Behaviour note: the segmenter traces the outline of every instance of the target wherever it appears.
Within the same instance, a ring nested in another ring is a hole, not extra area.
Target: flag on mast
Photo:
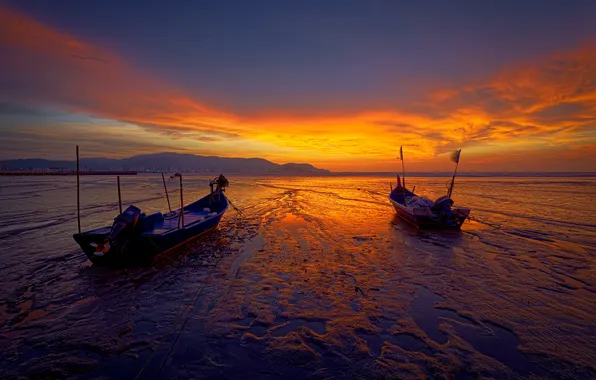
[[[454,151],[451,155],[451,160],[456,163],[460,162],[459,161],[461,150],[461,149]]]
[[[399,159],[403,161],[403,146],[400,146],[400,155]]]

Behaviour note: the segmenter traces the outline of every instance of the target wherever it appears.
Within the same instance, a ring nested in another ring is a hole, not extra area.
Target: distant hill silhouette
[[[81,170],[99,170],[103,171],[114,170],[132,170],[142,172],[147,171],[166,172],[188,172],[211,173],[288,175],[327,175],[332,173],[328,170],[320,169],[305,163],[291,163],[280,165],[261,158],[228,158],[213,156],[204,156],[189,154],[167,153],[139,155],[122,159],[98,158],[82,158],[80,162]],[[0,169],[11,171],[45,169],[55,169],[76,170],[76,161],[51,160],[32,158],[30,159],[21,159],[0,161]]]

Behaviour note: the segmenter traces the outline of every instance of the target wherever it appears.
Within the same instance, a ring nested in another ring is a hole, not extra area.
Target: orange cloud
[[[9,50],[0,64],[3,74],[2,80],[8,84],[0,89],[0,99],[10,102],[36,103],[55,106],[70,112],[81,113],[146,125],[159,125],[167,132],[184,132],[232,137],[237,135],[238,129],[232,126],[233,116],[204,105],[181,91],[142,74],[122,60],[118,55],[108,50],[93,46],[43,25],[18,12],[5,8],[0,10],[0,45]]]
[[[519,166],[519,161],[506,153],[512,150],[530,152],[538,157],[548,147],[567,148],[596,145],[596,46],[589,45],[577,50],[555,54],[541,61],[511,67],[482,82],[473,83],[463,88],[436,89],[424,99],[400,105],[394,109],[375,110],[365,109],[301,116],[291,112],[259,110],[247,117],[210,107],[181,90],[147,75],[110,50],[95,46],[41,24],[14,10],[3,8],[0,12],[0,48],[8,52],[0,64],[0,101],[18,104],[52,106],[61,110],[131,123],[142,127],[147,135],[162,139],[161,145],[184,143],[187,150],[197,147],[196,153],[202,153],[206,143],[220,147],[223,155],[230,152],[235,156],[259,156],[284,162],[296,160],[309,162],[336,170],[365,170],[380,171],[394,169],[398,145],[404,145],[411,170],[432,170],[440,166],[432,158],[453,149],[464,147],[471,163],[476,162],[488,171],[493,161],[496,170],[526,170]],[[572,168],[577,159],[560,156]],[[448,165],[448,160],[441,160],[441,165]]]
[[[581,49],[555,54],[541,61],[512,67],[483,82],[474,83],[462,88],[442,89],[431,92],[424,100],[402,105],[395,110],[350,112],[343,115],[327,115],[298,118],[287,115],[264,115],[252,121],[267,126],[259,135],[260,140],[283,141],[294,148],[306,150],[315,147],[317,152],[324,152],[326,162],[331,162],[331,166],[338,167],[331,159],[341,157],[343,169],[358,166],[362,169],[387,170],[395,165],[394,161],[397,145],[405,145],[410,160],[421,170],[432,170],[438,163],[422,163],[435,156],[462,147],[471,149],[474,156],[482,156],[482,164],[501,163],[496,157],[511,157],[508,151],[525,149],[525,154],[538,153],[548,147],[571,147],[577,144],[596,144],[596,45],[587,45]],[[522,169],[517,161],[510,159],[506,169]],[[567,161],[570,169],[574,163]]]
[[[564,159],[581,160],[587,160],[587,162],[594,162],[594,159],[596,159],[596,144],[593,145],[575,146],[569,150],[565,151],[560,154],[560,158]],[[592,165],[591,169],[595,168]]]

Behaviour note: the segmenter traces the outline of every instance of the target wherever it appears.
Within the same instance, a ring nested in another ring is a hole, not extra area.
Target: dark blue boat
[[[178,209],[165,214],[159,213],[145,215],[141,210],[134,206],[130,206],[116,218],[112,226],[75,234],[73,237],[93,263],[103,265],[123,265],[151,263],[156,256],[169,252],[216,228],[230,204],[223,192],[228,183],[226,178],[221,176],[210,183],[212,193],[195,202],[183,207],[183,213]],[[213,185],[218,185],[214,191]]]

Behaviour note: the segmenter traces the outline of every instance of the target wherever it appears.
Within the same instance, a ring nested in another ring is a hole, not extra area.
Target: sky
[[[73,159],[74,145],[80,145],[83,156],[124,157],[146,153],[173,152],[230,157],[261,157],[278,163],[304,162],[335,171],[391,171],[402,166],[396,158],[402,145],[408,171],[443,171],[453,169],[448,153],[461,148],[461,171],[596,171],[596,21],[596,1],[456,1],[342,0],[232,1],[228,0],[176,1],[0,1],[0,159],[26,158]]]

